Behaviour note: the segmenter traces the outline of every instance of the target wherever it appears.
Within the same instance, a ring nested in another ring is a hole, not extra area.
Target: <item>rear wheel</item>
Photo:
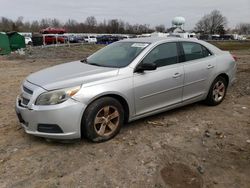
[[[221,103],[225,97],[227,89],[227,86],[228,84],[225,78],[220,76],[214,80],[214,81],[211,86],[207,97],[205,101],[206,103],[207,104],[213,106],[217,105]]]
[[[90,140],[94,142],[101,142],[106,141],[112,138],[118,134],[122,125],[124,121],[124,111],[122,105],[116,99],[109,97],[105,97],[97,100],[92,103],[86,110],[83,117],[82,134]]]

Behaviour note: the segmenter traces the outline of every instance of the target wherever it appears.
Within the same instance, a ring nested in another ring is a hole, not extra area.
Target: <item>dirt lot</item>
[[[90,143],[85,140],[68,143],[48,142],[43,139],[27,135],[20,127],[15,114],[14,107],[15,99],[19,92],[21,81],[29,74],[43,68],[72,60],[80,59],[102,46],[79,46],[70,48],[66,47],[27,50],[25,56],[18,56],[0,57],[0,151],[0,187],[109,187],[153,187],[157,188],[166,187],[189,187],[196,188],[201,187],[250,188],[250,182],[250,58],[250,50],[233,51],[239,58],[238,65],[237,82],[228,92],[226,99],[221,105],[214,107],[209,107],[199,103],[195,104],[130,123],[124,126],[119,135],[112,140],[104,143],[96,144]]]

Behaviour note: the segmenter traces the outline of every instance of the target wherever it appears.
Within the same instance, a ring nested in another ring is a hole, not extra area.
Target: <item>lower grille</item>
[[[19,122],[25,124],[25,122],[22,117],[20,113],[17,113],[17,116],[19,120]]]
[[[62,129],[57,125],[55,124],[38,124],[38,128],[36,129],[40,132],[49,133],[63,133]]]

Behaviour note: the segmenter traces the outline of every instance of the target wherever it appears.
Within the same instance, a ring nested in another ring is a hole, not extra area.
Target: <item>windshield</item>
[[[128,65],[149,45],[148,43],[123,42],[117,42],[112,44],[111,44],[97,52],[88,58],[87,57],[87,62],[88,64],[92,64],[97,66],[112,67],[118,67],[116,68],[124,67]]]

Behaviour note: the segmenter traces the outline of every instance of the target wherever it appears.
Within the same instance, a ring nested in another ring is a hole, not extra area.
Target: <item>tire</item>
[[[209,92],[205,101],[206,104],[210,106],[215,106],[221,103],[224,99],[226,95],[227,89],[228,84],[225,78],[221,76],[218,76],[213,82],[210,88]]]
[[[109,140],[114,137],[118,134],[124,121],[124,110],[121,104],[115,99],[111,97],[105,97],[98,99],[89,105],[86,110],[83,116],[82,123],[82,135],[88,139],[93,142],[103,142]]]

